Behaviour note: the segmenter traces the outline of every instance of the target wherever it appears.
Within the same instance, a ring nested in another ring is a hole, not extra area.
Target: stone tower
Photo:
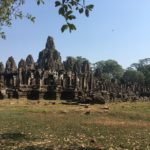
[[[52,37],[48,36],[46,44],[45,49],[40,52],[39,55],[37,62],[38,66],[41,70],[52,70],[55,71],[53,70],[57,71],[60,70],[62,65],[61,61],[61,57],[60,54],[55,48],[54,42]]]

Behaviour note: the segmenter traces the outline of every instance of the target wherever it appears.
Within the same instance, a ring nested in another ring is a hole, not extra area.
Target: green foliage
[[[121,103],[109,104],[109,110],[107,113],[104,109],[105,106],[101,105],[90,105],[88,110],[85,106],[77,105],[63,105],[59,103],[54,105],[52,105],[50,101],[45,101],[43,100],[39,102],[35,101],[24,101],[16,100],[10,101],[0,101],[0,121],[1,119],[0,128],[0,149],[6,149],[4,150],[15,149],[33,150],[64,149],[72,149],[76,150],[83,149],[89,150],[110,149],[127,149],[131,150],[133,149],[148,150],[149,146],[150,136],[149,137],[150,130],[149,126],[150,122],[150,103],[148,102],[125,103]],[[90,108],[90,115],[84,115]]]
[[[44,4],[44,0],[35,0],[37,1],[37,5]]]
[[[138,84],[143,84],[144,82],[144,78],[145,80],[144,74],[142,72],[135,70],[129,69],[127,70],[126,70],[123,76],[123,80],[127,83]]]
[[[59,8],[58,9],[58,14],[62,16],[65,20],[65,24],[63,26],[62,24],[61,31],[63,32],[68,29],[69,31],[70,32],[74,30],[76,30],[76,26],[72,23],[70,22],[75,19],[76,19],[76,17],[75,13],[78,12],[79,12],[79,14],[85,13],[85,16],[89,16],[90,11],[92,11],[94,7],[94,5],[87,5],[85,4],[85,0],[55,0],[55,7]],[[12,20],[15,19],[21,19],[26,18],[30,20],[31,22],[35,22],[35,16],[30,15],[32,14],[26,13],[26,14],[22,12],[21,7],[22,6],[24,5],[26,0],[1,0],[0,3],[0,38],[1,38],[5,39],[6,37],[4,30],[3,32],[3,27],[8,27],[12,26]],[[45,0],[35,0],[37,4],[38,5],[45,4],[44,1]]]
[[[66,70],[70,71],[71,69],[72,71],[75,66],[73,65],[77,64],[79,64],[77,65],[81,68],[84,62],[87,61],[89,64],[89,61],[87,59],[80,56],[75,57],[69,56],[68,56],[66,60],[65,62],[64,60],[64,65]]]
[[[89,60],[80,56],[78,56],[77,55],[76,60],[79,64],[81,64],[85,61],[89,62]]]
[[[150,58],[144,58],[146,59],[142,59],[138,61],[140,62],[132,64],[131,67],[132,68],[136,69],[138,71],[142,72],[145,78],[145,84],[148,85],[150,84]]]
[[[35,17],[34,17],[30,14],[28,13],[24,14],[21,9],[21,6],[25,4],[25,0],[1,0],[0,3],[0,38],[1,38],[5,39],[6,37],[4,30],[3,32],[3,27],[8,27],[12,26],[12,20],[15,19],[21,19],[26,18],[32,21],[33,22],[35,21]]]
[[[59,0],[55,1],[55,7],[58,7],[59,9],[59,15],[60,15],[65,19],[66,23],[66,24],[63,25],[61,29],[62,33],[63,32],[68,29],[69,29],[70,33],[72,30],[76,30],[76,28],[74,24],[73,24],[69,22],[73,20],[76,19],[75,13],[74,9],[75,10],[79,12],[79,14],[85,13],[85,16],[88,17],[89,17],[90,10],[91,11],[92,11],[94,7],[94,5],[85,5],[85,0],[68,0],[58,1]]]
[[[94,68],[95,74],[96,76],[101,78],[101,77],[109,79],[120,79],[122,76],[124,71],[121,65],[119,65],[117,61],[113,60],[109,60],[105,61],[102,61],[96,62],[94,66],[95,66]]]

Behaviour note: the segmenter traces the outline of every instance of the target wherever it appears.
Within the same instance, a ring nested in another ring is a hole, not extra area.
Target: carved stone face
[[[46,47],[47,49],[51,49],[55,48],[53,38],[49,36],[47,39]]]
[[[26,68],[26,64],[25,60],[21,59],[19,63],[18,64],[18,68],[26,69],[24,68]]]
[[[37,60],[38,65],[41,69],[50,70],[48,69],[54,70],[58,70],[58,69],[61,64],[61,58],[60,54],[55,48],[54,42],[52,37],[49,36],[47,39],[46,46],[46,48],[39,53],[38,62]]]
[[[26,59],[26,65],[28,66],[32,66],[30,65],[34,64],[34,60],[32,56],[33,55],[28,55]]]
[[[17,71],[17,67],[13,57],[9,57],[6,63],[6,69],[5,67],[6,72],[13,73]]]
[[[3,63],[0,62],[0,73],[3,73],[4,71],[4,67]]]

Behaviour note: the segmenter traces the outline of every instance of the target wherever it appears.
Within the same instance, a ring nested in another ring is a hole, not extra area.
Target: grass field
[[[22,100],[18,101],[14,100],[4,100],[0,102],[0,150],[14,150],[12,149],[21,150],[58,150],[99,150],[103,149],[114,150],[122,150],[126,149],[137,150],[150,150],[150,102],[138,102],[130,103],[132,102],[122,103],[113,103],[105,105],[71,105],[63,104],[59,101],[54,102],[48,101],[28,101]]]

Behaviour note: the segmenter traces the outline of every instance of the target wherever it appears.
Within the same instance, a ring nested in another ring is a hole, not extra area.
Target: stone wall
[[[119,83],[113,82],[106,83],[99,80],[94,76],[90,63],[86,60],[80,63],[78,62],[73,62],[72,58],[64,62],[61,61],[61,57],[59,52],[55,49],[55,45],[52,37],[48,37],[46,44],[45,49],[39,52],[39,56],[37,61],[35,62],[32,56],[28,55],[26,59],[21,59],[18,64],[18,68],[13,57],[9,57],[7,61],[5,66],[0,62],[0,99],[9,98],[17,98],[40,99],[62,99],[79,100],[82,102],[99,103],[103,103],[111,101],[120,100],[136,100],[140,98],[145,99],[149,99],[150,93],[150,87],[144,87],[136,85],[123,84]]]

